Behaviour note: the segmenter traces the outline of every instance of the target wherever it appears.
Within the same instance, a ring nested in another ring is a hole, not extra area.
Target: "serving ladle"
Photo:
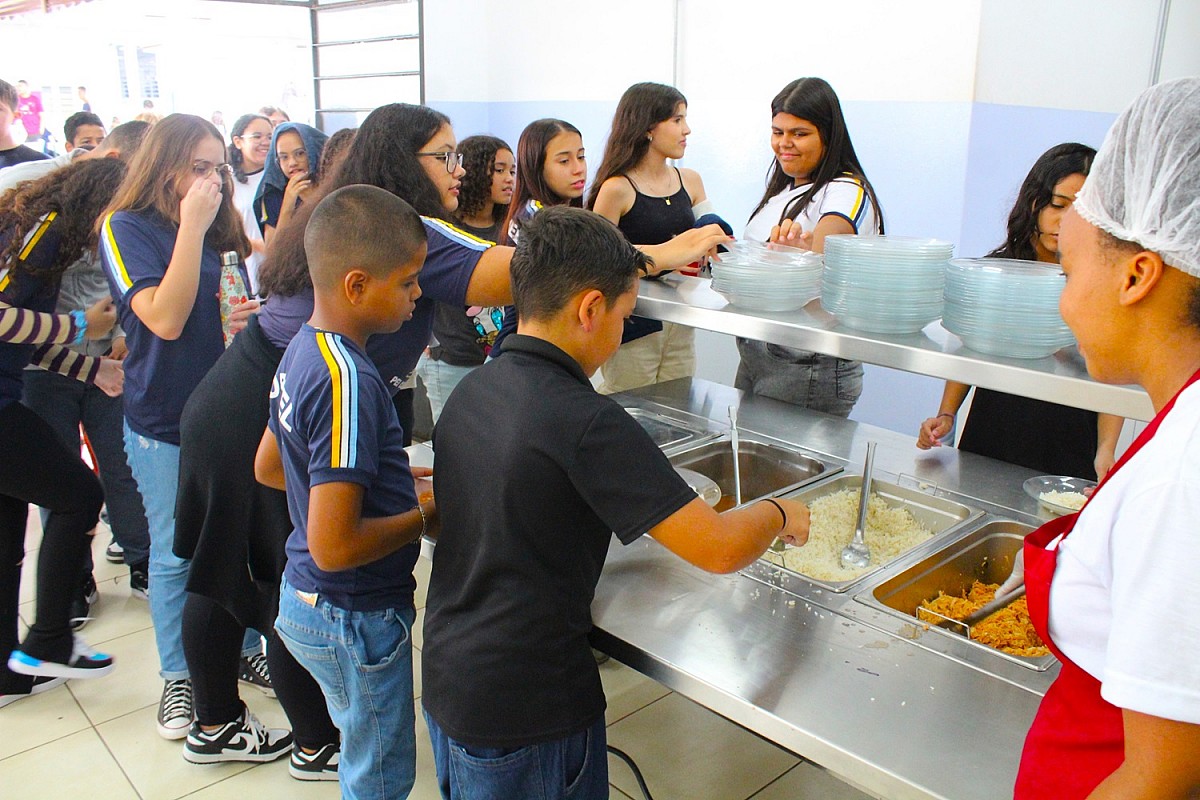
[[[841,563],[844,569],[862,569],[870,564],[870,552],[864,540],[873,468],[873,462],[876,442],[868,442],[866,458],[862,478],[857,519],[854,535],[851,541],[841,552]]]

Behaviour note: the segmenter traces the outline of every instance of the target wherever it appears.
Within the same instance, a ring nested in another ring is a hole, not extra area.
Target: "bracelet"
[[[426,514],[419,500],[416,507],[422,520],[422,525],[420,533],[416,539],[422,538],[426,535],[427,529],[427,519]]]
[[[81,310],[73,310],[68,313],[76,329],[75,335],[69,344],[74,345],[80,344],[85,340],[88,324],[85,312]]]
[[[781,514],[783,522],[781,529],[781,532],[787,528],[788,519],[785,511],[781,504],[780,504],[775,500],[771,498],[764,498],[765,501],[775,506]]]
[[[948,412],[943,412],[936,415],[935,419],[940,417],[947,416],[951,418],[952,420],[956,418],[956,414]]]

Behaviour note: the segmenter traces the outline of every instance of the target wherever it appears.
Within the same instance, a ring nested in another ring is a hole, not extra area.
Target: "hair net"
[[[1160,255],[1167,264],[1200,278],[1200,77],[1190,77],[1154,85],[1142,93],[1118,118],[1107,135],[1073,207],[1085,220],[1120,239],[1132,241]]]

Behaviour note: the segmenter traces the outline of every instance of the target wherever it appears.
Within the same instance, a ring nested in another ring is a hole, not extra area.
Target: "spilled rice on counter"
[[[1022,597],[971,628],[971,639],[1014,656],[1037,657],[1048,655],[1049,651],[1036,632],[1030,619],[1026,598]],[[936,623],[941,621],[940,617],[926,613],[921,609],[927,609],[953,619],[961,619],[981,608],[994,598],[1000,584],[985,584],[976,580],[965,595],[954,596],[939,592],[939,596],[922,604],[917,611],[918,618],[925,622]]]
[[[766,552],[766,559],[790,570],[820,580],[847,581],[890,561],[933,536],[932,531],[920,524],[907,509],[889,506],[877,493],[871,493],[868,504],[868,515],[864,539],[871,553],[871,564],[862,568],[846,568],[841,565],[841,551],[852,540],[857,520],[859,489],[846,489],[815,499],[810,505],[811,522],[808,542],[803,547],[789,548],[783,553]]]

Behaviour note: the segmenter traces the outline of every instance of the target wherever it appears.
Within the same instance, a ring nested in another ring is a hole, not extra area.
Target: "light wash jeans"
[[[444,800],[572,800],[607,800],[609,793],[605,720],[602,716],[589,728],[561,739],[515,748],[495,748],[468,746],[449,738],[426,711],[424,716],[429,730],[441,794]]]
[[[425,386],[431,408],[433,421],[435,425],[448,398],[458,383],[477,367],[457,366],[433,359],[427,354],[422,354],[417,367],[416,372]]]
[[[175,527],[175,511],[179,474],[179,446],[134,433],[126,421],[123,426],[125,452],[144,507],[150,538],[149,580],[150,584],[150,608],[160,662],[160,675],[165,681],[190,677],[183,648],[182,635],[182,619],[190,561],[177,557],[173,551]],[[244,638],[242,655],[249,656],[262,650],[260,633],[248,629]]]
[[[408,796],[415,782],[416,756],[411,629],[416,617],[413,606],[355,613],[335,606],[318,597],[303,595],[283,579],[276,628],[280,640],[321,687],[332,720],[342,734],[339,779],[343,800],[402,800]]]
[[[124,425],[124,442],[130,468],[142,498],[150,535],[150,608],[160,662],[160,675],[165,680],[175,680],[189,677],[182,641],[182,617],[189,563],[173,554],[175,522],[175,508],[179,474],[179,446],[134,433],[126,421]]]

